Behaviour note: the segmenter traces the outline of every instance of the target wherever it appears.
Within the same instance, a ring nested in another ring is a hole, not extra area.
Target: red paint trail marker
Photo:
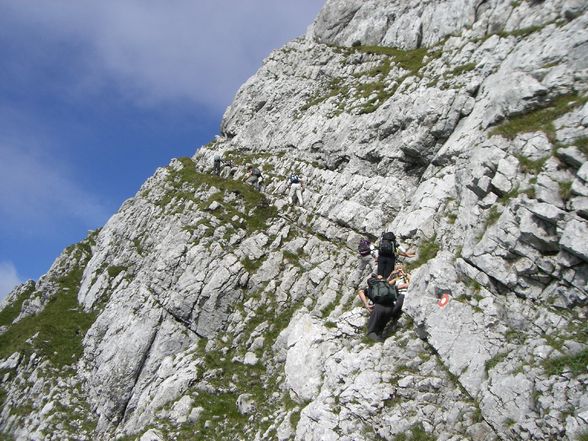
[[[450,301],[451,297],[449,294],[446,293],[441,296],[442,297],[438,300],[437,305],[438,305],[440,309],[444,309]]]

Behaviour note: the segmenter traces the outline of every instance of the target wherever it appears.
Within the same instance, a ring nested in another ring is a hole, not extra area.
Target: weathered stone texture
[[[0,360],[3,395],[0,430],[19,439],[113,439],[127,435],[145,441],[200,438],[269,440],[373,440],[427,433],[439,440],[573,440],[588,430],[585,321],[588,303],[588,169],[586,147],[588,136],[588,5],[574,0],[446,0],[440,1],[328,0],[306,35],[273,52],[241,88],[223,117],[220,135],[189,158],[175,159],[154,174],[84,246],[66,250],[38,282],[28,282],[10,295],[0,308],[18,304],[18,313],[0,327],[2,334],[21,321],[41,313],[63,290],[63,276],[79,270],[78,302],[97,317],[83,339],[83,355],[69,370],[57,371],[42,353],[16,352]],[[415,259],[400,259],[413,268],[402,317],[388,328],[384,344],[364,340],[367,313],[356,300],[356,248],[360,237],[394,230],[402,244],[418,252]],[[288,204],[287,178],[294,170],[305,180],[303,207]],[[250,163],[262,169],[265,178],[260,194],[243,183]],[[227,161],[219,178],[210,175],[212,157],[220,153]],[[436,288],[452,290],[449,304],[439,308]]]

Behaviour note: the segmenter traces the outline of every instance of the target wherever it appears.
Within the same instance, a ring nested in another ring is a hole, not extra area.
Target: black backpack
[[[374,303],[388,305],[392,304],[396,301],[398,293],[396,288],[394,284],[390,284],[386,279],[369,278],[368,281],[368,285],[370,293],[370,298]]]
[[[258,168],[254,168],[252,171],[252,175],[259,177],[261,177],[262,173],[261,172]]]
[[[371,244],[369,240],[364,238],[360,240],[358,247],[358,251],[361,256],[367,256],[371,254]]]
[[[298,184],[300,181],[300,179],[298,175],[291,175],[290,178],[290,183],[293,184]]]
[[[396,253],[396,238],[393,232],[386,232],[385,234],[384,232],[380,241],[379,250],[379,255],[386,257],[395,257]]]

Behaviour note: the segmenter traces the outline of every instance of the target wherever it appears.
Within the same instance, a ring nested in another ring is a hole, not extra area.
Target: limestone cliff
[[[328,0],[305,36],[270,54],[259,71],[242,86],[224,116],[219,136],[189,158],[174,159],[150,178],[99,231],[64,251],[46,275],[13,291],[0,310],[0,430],[8,440],[187,440],[191,439],[296,440],[574,440],[588,437],[588,349],[586,319],[588,295],[588,6],[583,0],[393,0]],[[404,260],[414,274],[400,321],[393,324],[384,343],[372,343],[364,338],[367,314],[356,299],[356,248],[361,235],[378,236],[383,230],[394,230],[402,243],[417,251],[417,258]],[[288,205],[285,178],[295,170],[306,183],[304,207]],[[262,168],[265,178],[261,193],[243,182],[249,164]],[[453,298],[443,310],[438,306],[434,288],[450,288]],[[231,163],[218,176],[210,174],[215,153]]]

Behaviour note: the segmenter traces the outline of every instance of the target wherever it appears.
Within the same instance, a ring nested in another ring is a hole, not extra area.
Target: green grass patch
[[[467,286],[473,295],[472,297],[477,301],[481,301],[484,297],[480,294],[482,287],[482,286],[477,280],[473,279],[469,279],[467,282]],[[467,291],[465,296],[470,297],[469,293]]]
[[[296,427],[297,427],[301,417],[301,412],[299,409],[298,411],[292,412],[290,415],[290,423],[293,428],[296,429]]]
[[[198,352],[203,362],[202,371],[207,372],[218,369],[220,373],[206,380],[215,389],[213,393],[198,391],[194,406],[202,406],[205,410],[198,422],[181,427],[179,439],[200,439],[204,440],[237,439],[253,439],[254,435],[247,431],[252,426],[263,433],[273,422],[271,417],[280,407],[297,411],[290,415],[295,426],[299,417],[299,408],[285,393],[275,393],[281,391],[277,381],[277,374],[263,359],[266,353],[271,353],[271,349],[277,337],[290,322],[291,318],[299,304],[289,305],[287,309],[280,310],[270,302],[266,302],[255,310],[255,314],[248,319],[241,334],[245,342],[263,322],[270,325],[262,334],[264,338],[264,347],[255,351],[260,361],[252,367],[232,360],[236,357],[243,356],[243,345],[236,346],[230,339],[213,350],[206,352],[204,340],[199,346]],[[237,397],[244,393],[250,394],[257,410],[253,414],[244,416],[240,414],[236,405]],[[210,421],[210,427],[205,427],[206,421]],[[251,293],[252,298],[260,293]]]
[[[196,424],[187,426],[182,428],[183,435],[192,437],[187,439],[214,440],[229,439],[239,439],[242,435],[244,426],[247,422],[247,416],[241,415],[239,412],[236,404],[238,395],[234,393],[216,393],[200,392],[194,405],[201,406],[204,410],[201,416]],[[206,427],[206,421],[214,422],[210,427]]]
[[[380,56],[375,67],[363,72],[353,75],[357,80],[349,84],[345,84],[342,78],[332,78],[326,88],[312,96],[299,110],[303,112],[314,106],[319,105],[333,97],[339,98],[336,110],[329,116],[337,116],[345,110],[345,102],[351,99],[353,101],[369,98],[367,102],[363,103],[357,108],[360,114],[372,113],[376,110],[389,98],[393,96],[399,84],[408,76],[416,75],[424,65],[423,59],[427,55],[438,55],[430,54],[426,48],[422,48],[411,50],[402,50],[394,48],[378,46],[363,46],[359,45],[351,48],[338,48],[339,51],[348,55],[355,52],[360,52]],[[394,65],[398,66],[408,72],[395,80],[398,84],[394,87],[390,87],[390,81],[388,77]],[[351,88],[356,89],[352,97]]]
[[[139,435],[117,435],[116,440],[117,441],[139,441],[140,439]],[[154,428],[156,428],[150,425],[145,427],[146,431],[149,429]],[[174,441],[181,441],[185,439],[186,438],[178,438],[178,439]],[[167,431],[162,431],[163,433],[168,434]]]
[[[390,58],[384,58],[377,66],[369,70],[356,75],[357,78],[361,78],[363,76],[373,77],[372,78],[380,76],[387,77],[390,72],[391,68],[391,62]]]
[[[77,244],[67,247],[64,252],[70,260],[78,263],[68,273],[59,278],[54,279],[53,283],[58,287],[57,292],[37,315],[26,317],[16,323],[9,325],[5,333],[0,335],[0,359],[5,358],[16,352],[29,356],[34,353],[47,358],[56,368],[61,368],[77,361],[83,353],[82,341],[85,334],[96,318],[96,312],[87,313],[82,310],[77,300],[77,295],[85,267],[92,256],[89,252],[98,231],[92,233],[84,240]],[[13,311],[5,317],[15,314]]]
[[[359,106],[359,114],[367,114],[372,113],[378,109],[387,99],[393,96],[399,85],[391,89],[387,89],[388,84],[384,80],[373,83],[364,83],[357,86],[358,94],[357,98],[369,98],[369,100]],[[403,81],[405,77],[398,79],[399,83]]]
[[[24,403],[17,406],[12,409],[11,410],[10,414],[15,416],[24,417],[28,416],[32,414],[33,410],[32,404],[29,401],[28,403]]]
[[[428,53],[427,48],[421,48],[410,50],[403,50],[395,48],[378,46],[358,46],[352,49],[369,54],[376,54],[385,55],[391,58],[393,62],[394,62],[404,69],[408,71],[413,75],[417,73],[424,65],[423,60]]]
[[[319,105],[331,98],[336,96],[341,97],[348,97],[349,93],[349,87],[344,85],[341,78],[332,78],[328,84],[325,92],[318,92],[309,99],[299,110],[303,112],[311,108],[311,107]]]
[[[468,63],[457,67],[451,71],[451,75],[454,76],[458,76],[471,71],[476,67],[477,63]]]
[[[266,151],[258,152],[233,150],[231,151],[227,151],[224,156],[224,160],[234,165],[241,166],[255,165],[255,163],[261,162],[270,159],[283,156],[283,152],[276,153],[274,152],[264,152]]]
[[[521,191],[521,194],[526,194],[529,199],[536,199],[536,191],[535,187],[531,187],[527,189]]]
[[[478,403],[475,403],[475,409],[472,415],[472,418],[475,423],[479,423],[483,421],[484,421],[483,415]]]
[[[419,424],[412,427],[409,432],[399,434],[395,436],[394,441],[435,441],[437,438],[432,434],[426,432],[421,424]]]
[[[90,439],[94,437],[90,436],[95,432],[97,421],[93,421],[89,419],[93,414],[88,403],[83,401],[81,402],[77,401],[75,406],[68,406],[58,401],[55,405],[55,417],[52,421],[63,427],[63,430],[67,433],[73,434],[74,433],[78,435],[80,439]]]
[[[343,294],[341,291],[338,291],[335,298],[324,310],[323,308],[322,315],[323,319],[327,319],[339,304],[342,298]],[[337,323],[327,322],[331,328],[335,328]]]
[[[522,332],[519,330],[514,329],[510,329],[505,333],[505,337],[507,342],[521,345],[525,343],[526,339],[526,335]]]
[[[571,147],[573,146],[577,148],[577,150],[585,156],[588,156],[588,137],[583,137],[575,140],[566,144],[562,143],[556,143],[556,147],[554,149],[554,153],[557,157],[561,157],[559,150],[563,148]]]
[[[363,98],[371,98],[365,103],[358,109],[360,114],[364,114],[371,113],[378,109],[387,99],[394,95],[399,84],[408,77],[417,74],[424,65],[423,59],[428,53],[427,48],[421,48],[407,51],[389,47],[371,46],[358,46],[352,49],[360,52],[385,56],[377,66],[360,75],[380,79],[373,81],[363,81],[353,86],[357,89],[356,99]],[[390,88],[390,83],[387,79],[394,64],[409,72],[396,79],[398,86]]]
[[[222,204],[222,209],[215,210],[212,214],[225,223],[232,223],[232,218],[236,215],[245,220],[245,228],[250,232],[266,229],[267,222],[277,215],[277,210],[262,193],[256,190],[250,185],[237,180],[223,178],[215,175],[200,173],[196,171],[194,162],[189,157],[178,158],[182,165],[180,171],[169,168],[168,184],[173,188],[156,204],[165,208],[172,200],[193,201],[203,209],[207,209],[207,202],[214,200],[221,201],[227,193],[234,193],[242,207],[242,212],[237,207],[238,203]],[[219,192],[215,193],[205,202],[197,196],[212,187],[218,188]],[[234,226],[240,229],[240,224]]]
[[[459,258],[461,258],[463,253],[463,245],[459,245],[455,250],[455,254],[454,254],[456,259]]]
[[[199,220],[194,224],[182,227],[182,230],[186,232],[191,235],[202,225],[206,227],[203,233],[203,237],[209,237],[213,235],[214,228],[209,219],[207,218],[203,218]]]
[[[485,229],[493,225],[497,222],[501,215],[501,213],[496,206],[492,206],[489,211],[487,216],[485,225]]]
[[[519,189],[518,185],[514,187],[508,192],[499,197],[498,202],[503,205],[506,206],[510,200],[517,197],[522,193]]]
[[[587,156],[588,156],[588,137],[584,137],[576,140],[571,144],[575,145],[578,148],[580,152]]]
[[[241,263],[245,269],[247,271],[251,273],[256,271],[263,263],[263,259],[261,258],[253,260],[248,258],[249,257],[244,257],[246,258],[241,259]]]
[[[583,319],[578,321],[577,317],[573,322],[569,323],[567,327],[567,333],[573,340],[583,344],[588,344],[588,323],[584,322]]]
[[[587,373],[588,359],[588,349],[586,349],[574,355],[565,355],[561,357],[545,360],[543,364],[545,371],[548,375],[560,375],[569,370],[575,376]]]
[[[0,313],[0,326],[7,326],[11,324],[18,316],[20,314],[23,302],[31,297],[35,292],[35,286],[32,282],[31,285],[18,295],[16,299],[5,307]]]
[[[66,275],[56,281],[59,289],[56,295],[49,301],[38,315],[27,317],[14,324],[10,325],[5,333],[0,336],[0,358],[5,358],[17,351],[29,357],[33,352],[45,357],[56,367],[60,368],[76,362],[83,353],[82,340],[86,332],[96,319],[96,313],[87,313],[83,311],[77,301],[77,295],[83,272],[83,266],[79,265]],[[90,259],[87,255],[84,264]],[[29,344],[27,341],[36,335]]]
[[[5,404],[8,395],[5,389],[0,388],[0,408],[3,408]],[[0,373],[2,376],[3,377],[4,377],[6,373],[11,372],[7,370],[2,370]]]
[[[558,183],[560,196],[564,202],[566,202],[571,198],[572,192],[572,181],[564,181]]]
[[[435,235],[429,239],[425,239],[420,245],[416,260],[409,262],[405,265],[408,272],[424,264],[435,257],[440,249],[440,244],[438,243],[436,235]]]
[[[142,245],[142,243],[140,239],[136,238],[133,240],[133,244],[137,252],[140,256],[144,256],[145,251]]]
[[[302,263],[301,265],[300,258],[301,258],[299,253],[295,253],[287,250],[283,250],[282,254],[283,254],[284,258],[288,261],[293,265],[299,268],[302,268]]]
[[[511,140],[515,138],[518,134],[523,133],[539,131],[543,131],[552,142],[555,142],[555,133],[554,120],[582,105],[587,101],[587,98],[576,94],[561,96],[549,103],[544,107],[519,115],[513,117],[497,126],[490,131],[490,135],[499,135]]]
[[[539,174],[546,162],[549,158],[549,156],[545,156],[545,157],[533,160],[523,155],[515,155],[519,162],[519,166],[522,171],[526,173],[535,175]]]
[[[487,373],[507,358],[508,354],[509,353],[505,352],[503,353],[499,353],[490,359],[485,362],[485,372]]]
[[[107,272],[110,278],[114,279],[115,278],[122,272],[127,270],[128,268],[125,266],[110,266],[107,268]]]
[[[550,335],[546,335],[545,338],[549,346],[561,352],[564,347],[565,340],[560,337]]]
[[[70,246],[67,248],[71,251],[75,249],[79,249],[86,253],[87,255],[92,256],[92,249],[96,244],[96,239],[98,235],[101,230],[100,228],[89,232],[88,236],[85,239],[78,243]]]
[[[547,24],[537,25],[511,31],[503,31],[496,34],[504,38],[511,36],[517,37],[525,37],[544,28]]]
[[[499,219],[502,213],[497,205],[493,205],[489,210],[482,229],[477,236],[477,240],[481,240],[488,228],[495,224]],[[514,196],[512,195],[518,194],[518,189],[515,189],[510,192],[500,197],[499,201],[501,204],[505,204]]]

